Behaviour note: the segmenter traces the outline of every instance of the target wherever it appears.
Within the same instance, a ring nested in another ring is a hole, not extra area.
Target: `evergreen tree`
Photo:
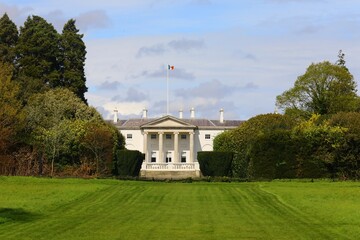
[[[85,61],[86,49],[85,45],[82,39],[84,35],[78,33],[79,31],[76,27],[74,19],[70,19],[64,26],[61,37],[62,59],[62,85],[72,91],[81,99],[86,103],[86,98],[85,100],[84,94],[87,90],[86,83],[85,85],[86,80],[84,70]]]
[[[18,31],[16,25],[11,21],[6,13],[0,18],[0,60],[5,63],[8,63],[13,64],[15,59],[15,47],[18,40]]]
[[[59,58],[60,54],[59,41],[59,35],[51,23],[50,25],[46,20],[38,16],[31,16],[33,17],[28,17],[23,27],[20,27],[19,41],[16,48],[18,56],[17,66],[19,80],[21,83],[25,100],[29,96],[34,93],[42,92],[49,88],[60,86],[60,69]]]

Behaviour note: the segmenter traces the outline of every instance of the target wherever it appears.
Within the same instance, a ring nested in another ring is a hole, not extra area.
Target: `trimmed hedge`
[[[134,177],[139,176],[140,171],[142,163],[145,158],[145,155],[140,152],[136,150],[120,150],[118,152],[117,150],[116,161],[117,174],[120,176],[130,176]]]
[[[208,151],[204,151],[202,152],[198,152],[198,160],[200,165],[200,169],[203,175],[206,176],[230,176],[231,172],[231,168],[234,154],[233,152],[220,152]]]
[[[264,179],[287,178],[297,178],[296,174],[297,166],[295,149],[298,147],[293,144],[291,137],[291,132],[287,130],[275,130],[266,134],[258,135],[256,139],[254,139],[250,146],[251,146],[248,154],[250,160],[248,172],[251,179]]]

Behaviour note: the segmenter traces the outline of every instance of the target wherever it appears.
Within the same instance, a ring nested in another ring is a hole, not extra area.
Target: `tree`
[[[23,116],[21,110],[22,109],[19,99],[18,101],[19,87],[15,82],[11,80],[12,76],[12,66],[0,62],[0,155],[9,152],[10,148],[17,142],[16,137],[17,133],[21,131]]]
[[[89,122],[86,127],[86,132],[81,142],[81,145],[85,151],[89,156],[95,160],[95,171],[97,174],[109,172],[111,171],[113,167],[111,163],[114,159],[114,134],[111,129],[106,124],[100,123]]]
[[[16,25],[11,21],[6,13],[0,18],[0,61],[7,63],[14,64],[15,56],[15,47],[17,43],[18,39],[18,31]]]
[[[304,75],[299,76],[295,82],[293,87],[277,97],[277,106],[287,112],[297,112],[304,113],[308,115],[315,113],[323,115],[336,113],[342,111],[353,111],[357,109],[359,101],[359,98],[356,94],[356,84],[353,77],[345,67],[341,65],[332,64],[327,61],[310,65],[307,69]]]
[[[79,157],[78,153],[71,148],[79,149],[80,140],[86,133],[84,126],[87,122],[102,123],[103,121],[99,113],[95,109],[88,106],[73,93],[69,90],[59,88],[36,94],[30,98],[25,108],[27,125],[26,132],[28,133],[27,144],[34,146],[35,151],[39,152],[40,155],[44,155],[46,159],[51,161],[51,174],[53,174],[55,163],[61,164],[60,162],[61,156],[66,155],[72,158]],[[75,154],[75,157],[70,154]]]
[[[59,44],[59,35],[52,25],[42,18],[38,16],[27,17],[23,27],[20,27],[20,31],[18,43],[16,48],[17,56],[18,56],[17,65],[18,78],[21,83],[23,97],[26,99],[33,93],[40,93],[47,89],[60,86],[60,68],[59,57],[60,53]]]
[[[338,60],[336,62],[337,65],[340,66],[344,67],[347,71],[348,70],[345,65],[346,63],[345,58],[345,54],[341,51],[343,50],[339,50],[338,56]]]
[[[75,27],[75,20],[71,19],[64,25],[61,37],[62,63],[62,86],[67,88],[74,92],[79,98],[86,102],[84,94],[87,90],[86,83],[85,85],[86,80],[84,70],[85,61],[86,49],[85,45],[82,39],[84,35],[78,34],[79,30]]]
[[[339,126],[331,126],[327,120],[321,120],[319,114],[313,114],[309,120],[301,122],[293,130],[293,139],[297,148],[298,177],[312,178],[327,177],[331,176],[336,177],[338,169],[337,163],[340,161],[338,153],[344,144],[345,136],[347,129]]]

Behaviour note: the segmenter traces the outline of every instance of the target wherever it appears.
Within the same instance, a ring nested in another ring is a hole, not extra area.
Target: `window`
[[[186,137],[187,139],[186,134],[181,134],[181,139],[186,139]]]
[[[205,134],[205,139],[211,139],[211,138],[210,134]]]
[[[127,134],[127,139],[132,139],[132,134]]]
[[[172,152],[167,152],[166,155],[166,163],[172,162],[171,153]]]
[[[156,139],[156,134],[151,134],[151,139]]]
[[[171,134],[166,134],[166,139],[171,139]]]
[[[151,152],[151,161],[152,163],[156,162],[156,152]]]
[[[186,152],[182,152],[181,155],[181,161],[182,163],[186,163]]]

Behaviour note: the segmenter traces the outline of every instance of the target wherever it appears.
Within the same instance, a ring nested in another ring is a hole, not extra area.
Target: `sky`
[[[112,119],[114,108],[118,110],[120,119],[141,117],[143,108],[148,109],[148,117],[158,117],[167,114],[167,66],[172,65],[176,69],[169,71],[169,107],[171,115],[178,116],[179,109],[183,110],[185,119],[190,116],[190,109],[194,107],[196,118],[219,119],[219,109],[224,109],[225,120],[245,120],[257,115],[274,112],[275,108],[276,96],[291,88],[298,76],[303,75],[310,64],[325,61],[336,62],[339,50],[344,51],[346,64],[358,85],[360,84],[360,0],[354,0],[104,0],[61,0],[0,0],[0,14],[7,12],[12,21],[20,28],[28,16],[35,15],[43,17],[60,32],[65,23],[71,18],[75,19],[86,46],[87,52],[85,67],[88,91],[85,95],[90,105],[95,107],[106,119]]]

